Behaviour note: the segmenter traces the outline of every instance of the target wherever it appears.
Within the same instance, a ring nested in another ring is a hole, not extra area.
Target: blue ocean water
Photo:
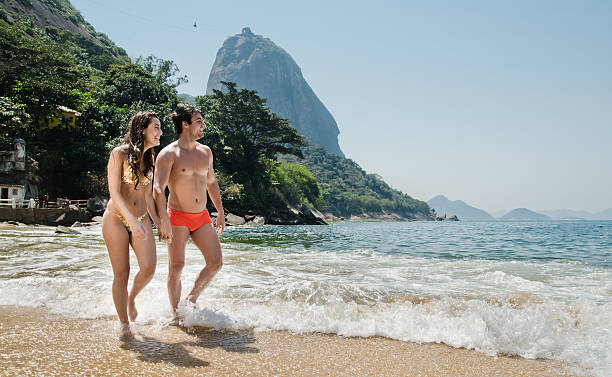
[[[348,222],[334,223],[327,227],[297,226],[253,227],[245,227],[238,231],[228,233],[224,238],[226,242],[293,250],[334,251],[344,252],[350,250],[371,249],[384,254],[397,254],[428,258],[452,259],[523,260],[563,260],[612,267],[612,221],[506,222]]]
[[[404,341],[439,342],[491,354],[510,354],[530,358],[550,358],[564,361],[594,375],[612,375],[612,221],[484,222],[461,222],[355,222],[335,223],[328,226],[246,226],[229,228],[221,238],[224,255],[224,267],[198,302],[197,309],[185,309],[185,324],[221,327],[332,333],[347,336],[382,336]],[[86,228],[81,235],[55,235],[49,227],[0,229],[0,294],[5,304],[45,306],[59,313],[87,318],[115,315],[110,291],[112,274],[99,227]],[[141,323],[155,323],[170,316],[165,283],[167,275],[167,252],[164,244],[158,243],[158,269],[155,278],[137,299]],[[190,243],[182,287],[187,291],[204,262],[201,253]]]

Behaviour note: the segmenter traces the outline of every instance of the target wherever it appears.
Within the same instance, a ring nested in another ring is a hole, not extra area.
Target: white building
[[[23,206],[26,193],[26,183],[27,185],[25,166],[25,141],[21,139],[14,140],[14,149],[11,151],[0,151],[0,205],[15,205],[19,207]]]

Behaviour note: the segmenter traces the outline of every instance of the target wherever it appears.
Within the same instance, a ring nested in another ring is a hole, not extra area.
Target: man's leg
[[[192,240],[202,253],[204,257],[206,264],[205,268],[201,270],[197,277],[193,288],[187,298],[191,302],[195,303],[203,290],[208,286],[212,279],[222,266],[222,254],[220,245],[216,231],[211,224],[206,224],[191,233]]]
[[[189,229],[184,226],[172,226],[172,242],[168,245],[169,271],[167,284],[170,303],[174,314],[176,313],[180,299],[182,286],[180,278],[185,262],[185,249],[189,234]]]

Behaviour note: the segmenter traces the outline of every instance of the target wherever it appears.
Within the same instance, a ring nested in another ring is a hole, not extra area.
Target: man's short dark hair
[[[179,104],[175,109],[170,115],[170,119],[171,118],[174,125],[177,136],[181,135],[182,129],[182,121],[186,121],[189,124],[191,124],[191,120],[193,115],[197,113],[202,113],[201,110],[192,105],[188,104]]]

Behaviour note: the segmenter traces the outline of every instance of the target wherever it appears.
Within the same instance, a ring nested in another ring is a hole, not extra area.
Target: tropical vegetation
[[[235,83],[224,82],[224,89],[196,97],[177,94],[177,87],[187,80],[172,61],[149,57],[132,59],[104,35],[96,32],[66,0],[40,0],[70,22],[88,30],[89,37],[52,26],[40,27],[35,16],[24,13],[12,13],[0,6],[0,144],[0,150],[11,149],[14,138],[25,139],[29,180],[52,197],[86,198],[96,196],[106,196],[106,162],[110,151],[124,135],[130,116],[138,110],[153,110],[159,115],[163,130],[162,147],[175,139],[174,129],[167,116],[185,98],[202,109],[207,125],[204,140],[213,150],[215,157],[215,168],[220,184],[225,205],[236,213],[264,213],[289,207],[308,207],[342,216],[384,213],[395,213],[405,217],[429,213],[428,205],[390,188],[380,177],[366,173],[352,160],[326,153],[321,147],[311,145],[284,119],[273,113],[256,91],[237,88]],[[49,121],[67,110],[77,117],[74,127],[68,121],[52,127]],[[28,0],[18,2],[25,9],[33,3]]]

